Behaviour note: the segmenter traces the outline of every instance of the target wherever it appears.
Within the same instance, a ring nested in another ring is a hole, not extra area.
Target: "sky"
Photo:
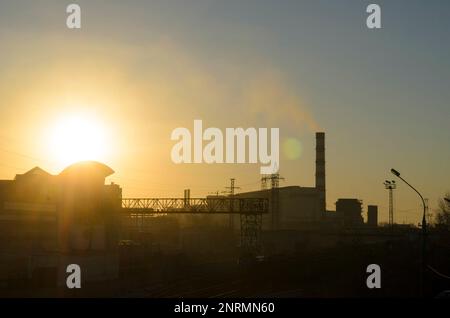
[[[260,188],[259,164],[176,165],[170,160],[172,130],[178,127],[193,129],[193,119],[202,119],[204,127],[276,127],[280,128],[280,173],[285,179],[280,185],[314,186],[315,131],[326,131],[327,208],[333,209],[337,198],[357,198],[380,207],[380,220],[387,221],[388,194],[383,185],[384,179],[394,179],[388,170],[395,168],[428,198],[431,210],[437,207],[437,199],[450,190],[450,146],[450,58],[450,2],[445,0],[417,1],[307,0],[230,0],[100,1],[73,1],[81,6],[82,29],[70,31],[66,26],[66,1],[0,0],[0,179],[9,179],[38,165],[52,173],[59,173],[71,160],[69,149],[54,149],[60,125],[66,126],[67,118],[78,116],[92,118],[93,128],[86,127],[86,133],[102,131],[102,149],[91,149],[96,159],[109,165],[117,172],[108,179],[122,185],[124,197],[182,197],[184,188],[190,188],[192,196],[201,196],[224,190],[232,177],[243,192]],[[418,223],[421,215],[420,199],[405,184],[399,184],[395,194],[395,222]],[[369,3],[378,3],[382,10],[382,30],[369,30],[366,26],[366,8]]]

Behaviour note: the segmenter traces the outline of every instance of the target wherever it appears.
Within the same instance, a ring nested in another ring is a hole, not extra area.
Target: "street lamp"
[[[422,269],[421,274],[421,286],[422,296],[424,296],[424,282],[426,263],[425,265],[426,243],[426,210],[426,206],[425,201],[423,197],[418,191],[417,189],[416,189],[404,179],[400,176],[400,172],[394,169],[391,169],[391,173],[393,174],[400,179],[405,183],[419,195],[422,201],[423,206],[422,229],[422,260],[421,265]]]

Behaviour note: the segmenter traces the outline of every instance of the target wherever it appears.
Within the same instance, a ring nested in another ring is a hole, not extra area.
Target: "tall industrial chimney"
[[[326,207],[326,203],[325,170],[325,132],[316,132],[316,164],[315,185],[318,192],[319,199],[318,197],[319,212],[322,217],[325,215]]]

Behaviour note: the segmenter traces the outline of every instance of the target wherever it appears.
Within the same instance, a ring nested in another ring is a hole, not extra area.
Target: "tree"
[[[438,207],[436,217],[436,224],[438,227],[445,228],[449,230],[450,230],[450,192],[445,195],[445,197],[439,199],[438,203]]]

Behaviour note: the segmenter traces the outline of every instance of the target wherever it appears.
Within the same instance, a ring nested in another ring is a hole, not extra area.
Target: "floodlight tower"
[[[393,190],[396,189],[396,184],[394,180],[389,181],[389,180],[384,181],[385,189],[389,190],[389,224],[392,228],[394,224],[394,218],[393,195]]]

